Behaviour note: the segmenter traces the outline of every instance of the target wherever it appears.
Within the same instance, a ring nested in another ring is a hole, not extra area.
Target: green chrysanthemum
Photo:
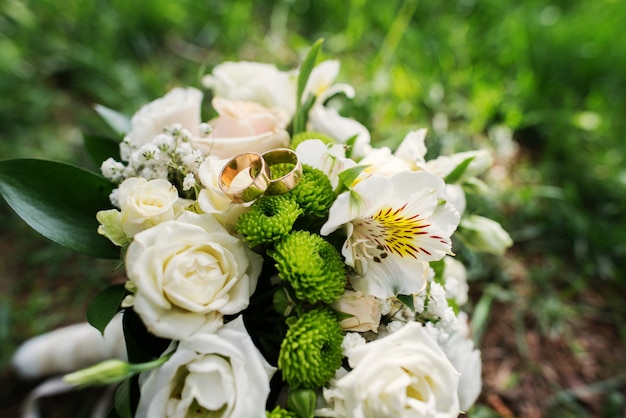
[[[327,176],[320,170],[308,165],[303,165],[303,177],[296,187],[289,193],[295,200],[302,209],[305,215],[313,215],[322,218],[328,214],[328,212],[336,197],[332,186]]]
[[[301,387],[308,388],[315,388],[323,386],[334,374],[341,365],[343,355],[341,346],[343,339],[343,332],[333,312],[327,308],[318,308],[303,315],[294,323],[290,327],[281,345],[278,362],[278,367],[282,372],[284,378],[292,389]]]
[[[297,299],[314,303],[321,301],[325,303],[331,303],[339,299],[343,293],[346,282],[345,265],[341,256],[333,246],[320,236],[316,234],[312,234],[307,231],[295,231],[285,237],[275,245],[275,250],[267,252],[275,260],[280,278],[289,282],[294,291]]]
[[[260,198],[252,204],[249,211],[241,215],[238,220],[236,226],[236,231],[244,236],[251,246],[255,246],[259,244],[271,243],[290,233],[294,223],[298,217],[302,212],[297,203],[291,197],[284,195],[271,196],[267,195]]]
[[[306,131],[297,134],[292,137],[290,144],[291,149],[296,149],[298,145],[306,140],[313,139],[318,139],[327,144],[332,144],[336,142],[330,137],[324,134],[318,132],[310,131]]]
[[[294,413],[284,409],[277,406],[274,410],[270,411],[266,411],[266,418],[298,418],[298,416]]]

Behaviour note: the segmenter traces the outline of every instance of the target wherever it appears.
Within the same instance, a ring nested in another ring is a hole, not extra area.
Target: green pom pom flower
[[[298,145],[306,140],[313,139],[318,139],[327,144],[333,144],[336,142],[330,137],[324,134],[318,132],[310,131],[306,131],[297,134],[292,137],[290,144],[291,149],[296,149]]]
[[[316,234],[312,234],[307,231],[295,231],[285,237],[275,245],[275,249],[267,252],[275,260],[279,275],[284,280],[288,282],[294,290],[297,299],[314,303],[320,301],[329,304],[337,300],[342,296],[346,282],[345,265],[341,256],[333,246],[320,236]]]
[[[281,345],[278,362],[278,367],[282,372],[284,378],[292,389],[301,387],[308,388],[315,388],[323,386],[334,374],[341,365],[343,356],[341,345],[343,340],[343,332],[333,312],[327,308],[319,308],[304,314],[291,325]]]
[[[303,177],[295,188],[288,193],[295,199],[295,200],[302,209],[305,215],[312,215],[321,218],[326,216],[336,197],[332,186],[327,176],[320,170],[305,164],[303,167]]]
[[[261,244],[271,243],[290,233],[294,223],[302,211],[296,202],[288,196],[284,195],[270,196],[266,194],[253,203],[248,212],[241,215],[238,220],[236,226],[236,231],[244,236],[252,247]]]
[[[298,416],[294,413],[284,409],[277,406],[270,412],[271,411],[266,411],[266,418],[298,418]]]

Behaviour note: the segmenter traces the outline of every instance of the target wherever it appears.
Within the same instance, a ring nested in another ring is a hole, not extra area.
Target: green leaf
[[[445,183],[450,184],[454,183],[461,179],[462,176],[467,169],[469,165],[475,157],[472,156],[466,159],[461,163],[451,172],[444,179]]]
[[[111,208],[109,196],[114,187],[107,179],[92,172],[64,163],[32,159],[0,160],[0,193],[12,208],[28,225],[48,239],[70,249],[100,258],[119,258],[119,249],[107,239],[97,233],[98,224],[96,214],[99,210]]]
[[[414,299],[413,295],[408,295],[398,294],[397,297],[399,301],[403,303],[406,307],[415,312]]]
[[[359,176],[369,165],[358,165],[347,169],[338,174],[338,176],[341,182],[346,188],[350,188],[354,182]]]
[[[311,73],[316,63],[317,57],[324,39],[320,39],[315,42],[309,51],[300,68],[297,84],[296,109],[293,121],[293,129],[292,136],[305,131],[308,112],[314,103],[315,101],[315,96],[309,95],[303,104],[303,96],[305,88]]]
[[[298,80],[297,85],[297,98],[298,102],[297,105],[299,106],[301,102],[303,93],[307,83],[310,75],[312,71],[315,66],[318,54],[324,41],[323,38],[316,41],[312,46],[302,64],[300,68]]]
[[[434,278],[436,282],[440,284],[444,284],[444,281],[443,276],[445,268],[445,264],[444,259],[443,259],[435,261],[431,261],[429,264],[430,266],[433,270],[435,274]]]
[[[93,299],[88,308],[86,313],[87,321],[102,333],[110,321],[120,309],[120,305],[126,293],[125,286],[122,284],[116,284],[108,287],[102,291]]]
[[[102,136],[85,134],[83,137],[83,142],[88,153],[96,165],[100,166],[102,162],[110,158],[114,158],[116,161],[120,161],[119,142],[107,137]]]
[[[132,418],[133,414],[132,412],[131,399],[131,380],[127,379],[120,384],[117,389],[115,394],[114,401],[115,412],[122,418]]]
[[[358,134],[356,134],[349,138],[348,139],[345,143],[347,148],[346,153],[346,158],[351,158],[353,150],[354,150],[354,143],[355,145],[357,138],[358,140]]]
[[[315,102],[316,97],[310,94],[305,102],[298,109],[294,116],[292,137],[302,132],[306,132],[306,127],[308,120],[308,115],[310,110]]]
[[[99,104],[94,105],[95,110],[102,118],[115,132],[121,136],[125,134],[130,131],[131,125],[130,118],[122,113]]]

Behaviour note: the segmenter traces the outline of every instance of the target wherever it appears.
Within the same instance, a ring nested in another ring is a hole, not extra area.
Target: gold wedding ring
[[[265,160],[261,154],[250,152],[237,155],[230,159],[222,169],[219,175],[218,184],[221,190],[229,196],[234,203],[245,203],[253,201],[266,192],[270,183],[270,177],[268,167]]]
[[[285,148],[278,148],[261,154],[268,167],[270,174],[270,178],[272,178],[271,174],[272,166],[285,163],[293,165],[293,168],[286,174],[276,179],[272,179],[265,193],[269,195],[274,195],[286,193],[296,187],[303,175],[303,171],[301,163],[296,153],[292,150]]]

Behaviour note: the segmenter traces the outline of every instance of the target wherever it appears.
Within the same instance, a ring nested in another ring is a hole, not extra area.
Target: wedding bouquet
[[[473,405],[481,390],[481,356],[471,339],[463,306],[469,297],[465,266],[454,258],[453,243],[477,251],[501,253],[512,241],[495,221],[466,213],[465,191],[481,183],[477,177],[491,166],[491,154],[484,149],[426,160],[425,129],[409,132],[396,150],[372,145],[367,128],[328,105],[334,96],[353,97],[353,87],[335,82],[340,67],[337,61],[316,62],[321,42],[316,42],[298,69],[280,72],[274,65],[251,62],[226,62],[215,67],[202,81],[213,96],[211,106],[217,116],[205,122],[202,115],[203,92],[195,88],[176,88],[142,108],[130,118],[99,105],[98,112],[120,134],[121,142],[89,137],[88,148],[101,162],[102,176],[69,165],[37,160],[0,161],[0,190],[10,205],[34,228],[57,243],[100,257],[121,257],[128,282],[110,286],[95,298],[87,313],[88,321],[102,332],[113,318],[121,316],[128,360],[109,360],[66,376],[66,381],[79,385],[119,383],[111,416],[166,417],[455,417]]]

